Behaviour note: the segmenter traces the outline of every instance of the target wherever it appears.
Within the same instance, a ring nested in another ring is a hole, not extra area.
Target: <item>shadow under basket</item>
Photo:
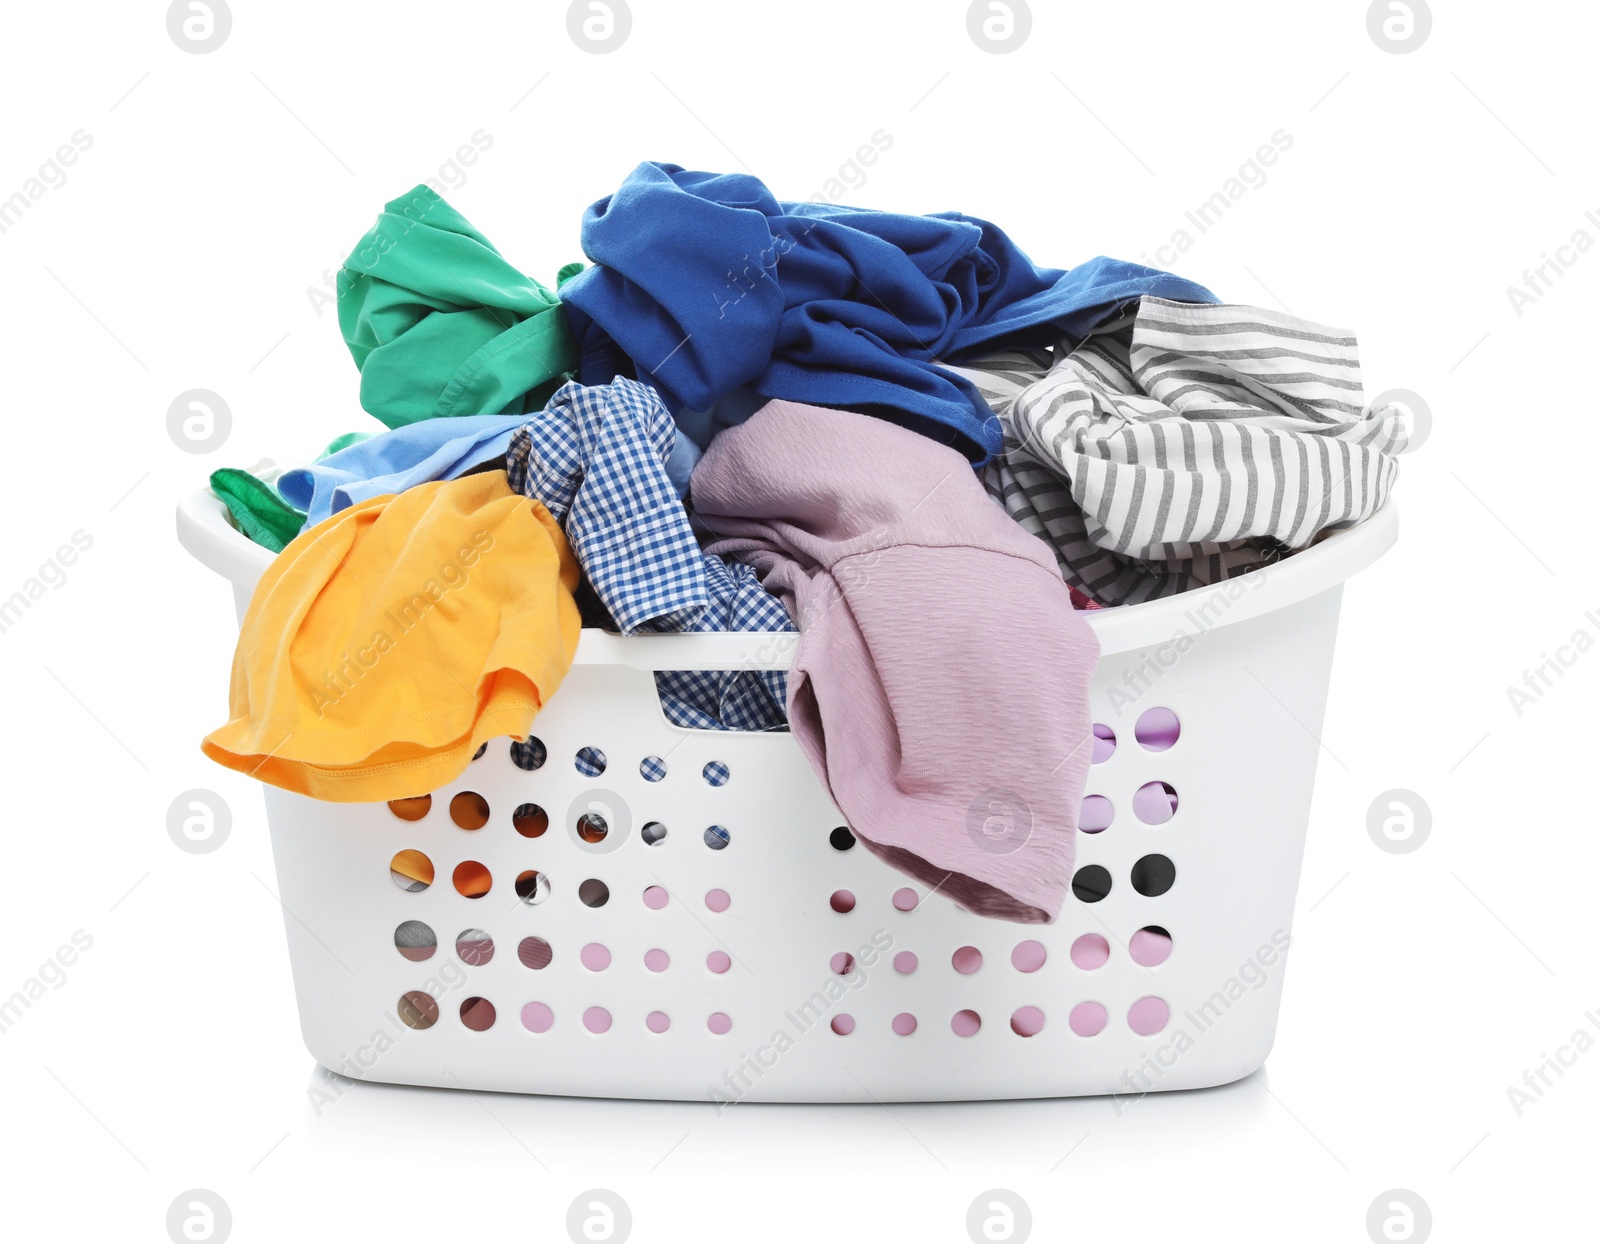
[[[1024,926],[975,917],[889,868],[857,843],[790,735],[684,731],[663,718],[651,674],[654,669],[785,668],[795,637],[740,634],[635,637],[584,631],[572,670],[524,745],[494,739],[452,786],[396,804],[329,804],[266,787],[267,812],[304,1040],[318,1063],[355,1079],[480,1090],[705,1101],[901,1101],[1023,1098],[1193,1088],[1232,1082],[1261,1067],[1273,1043],[1344,580],[1386,552],[1398,532],[1393,503],[1365,523],[1247,577],[1161,601],[1089,614],[1103,651],[1090,696],[1097,738],[1078,839],[1074,892],[1054,925]],[[209,492],[179,506],[179,539],[197,558],[232,582],[240,615],[271,555],[234,530]],[[1003,843],[1020,814],[998,790],[974,829]]]

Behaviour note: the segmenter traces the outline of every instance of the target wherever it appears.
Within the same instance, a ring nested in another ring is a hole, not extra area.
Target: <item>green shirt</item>
[[[439,416],[536,413],[577,363],[577,347],[556,294],[516,269],[479,232],[436,193],[421,185],[391,202],[351,254],[336,279],[338,315],[342,333],[361,372],[360,400],[363,408],[392,428]],[[560,270],[558,283],[582,269],[576,263]]]

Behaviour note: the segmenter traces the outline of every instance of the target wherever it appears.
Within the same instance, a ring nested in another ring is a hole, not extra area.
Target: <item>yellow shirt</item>
[[[533,717],[556,690],[571,665],[581,626],[573,595],[580,571],[562,530],[541,504],[511,491],[503,470],[422,485],[348,508],[298,536],[273,562],[258,584],[243,622],[232,670],[229,722],[206,737],[201,747],[212,760],[276,786],[333,802],[381,801],[428,793],[460,775],[480,744],[500,734],[525,739]]]

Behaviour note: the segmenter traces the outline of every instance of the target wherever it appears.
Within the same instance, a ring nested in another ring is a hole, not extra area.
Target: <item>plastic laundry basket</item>
[[[855,843],[791,736],[681,730],[662,716],[652,669],[784,668],[795,637],[745,634],[637,637],[584,631],[572,671],[522,747],[495,739],[452,785],[404,805],[323,803],[268,787],[267,809],[304,1039],[318,1063],[354,1078],[481,1090],[724,1101],[872,1101],[1013,1098],[1194,1088],[1234,1081],[1262,1066],[1273,1040],[1344,579],[1379,557],[1397,537],[1392,503],[1367,522],[1245,578],[1164,600],[1089,615],[1104,650],[1091,697],[1099,738],[1077,850],[1075,891],[1055,925],[1026,926],[973,917],[891,869]],[[179,507],[179,537],[197,558],[232,581],[240,613],[271,556],[232,529],[216,499],[201,492]],[[1025,830],[1028,811],[995,790],[968,820],[976,841],[1000,851]],[[1017,728],[998,716],[971,729]]]

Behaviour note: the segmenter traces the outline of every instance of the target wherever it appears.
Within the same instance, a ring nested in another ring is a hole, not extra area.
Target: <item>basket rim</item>
[[[1283,560],[1211,586],[1139,604],[1086,611],[1083,615],[1099,639],[1102,657],[1169,644],[1285,608],[1335,588],[1382,556],[1398,539],[1398,507],[1392,497],[1369,518]],[[794,633],[714,633],[623,636],[599,629],[585,628],[575,658],[575,664],[620,665],[647,670],[696,669],[785,669],[791,665],[798,638]],[[198,489],[178,503],[176,517],[178,542],[202,564],[233,584],[242,604],[276,555],[251,541],[228,521],[225,505],[208,489]]]

